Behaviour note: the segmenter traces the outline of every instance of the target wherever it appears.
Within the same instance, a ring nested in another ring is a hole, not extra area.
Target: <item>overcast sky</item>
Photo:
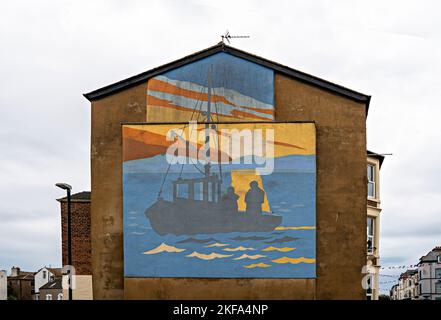
[[[44,265],[61,266],[59,203],[54,200],[65,194],[54,186],[54,182],[65,181],[73,185],[74,191],[90,190],[89,148],[90,144],[90,105],[82,94],[216,44],[227,28],[232,34],[251,35],[250,39],[233,41],[233,46],[337,83],[372,96],[368,119],[368,147],[377,152],[394,154],[385,160],[381,174],[382,219],[381,226],[381,253],[383,265],[415,264],[420,256],[441,243],[441,173],[439,169],[441,136],[439,96],[441,85],[441,21],[439,14],[441,7],[438,1],[259,1],[178,1],[127,1],[117,0],[95,1],[0,1],[0,269],[8,269],[14,264],[31,271]]]

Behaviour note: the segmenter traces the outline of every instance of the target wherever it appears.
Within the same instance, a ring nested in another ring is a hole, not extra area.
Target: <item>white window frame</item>
[[[57,298],[57,300],[63,300],[63,293],[58,293]]]
[[[373,300],[373,283],[374,279],[373,274],[368,274],[366,278],[366,283],[367,287],[366,290],[366,294],[367,300]]]
[[[440,254],[437,258],[439,264],[440,262],[441,264],[441,256]]]
[[[194,200],[197,201],[203,201],[203,182],[201,181],[194,183]]]
[[[46,294],[46,300],[52,300],[52,294]]]
[[[367,173],[367,197],[370,199],[376,199],[377,197],[376,182],[377,178],[376,169],[376,164],[368,162],[367,167],[367,172],[369,167],[373,168],[372,169],[372,180],[369,180],[369,176]],[[369,185],[372,184],[373,186],[373,195],[369,195]]]
[[[375,217],[368,216],[367,219],[368,223],[367,230],[367,243],[368,243],[370,239],[371,243],[371,248],[367,247],[367,253],[369,254],[373,254],[375,250],[375,221],[376,223]],[[373,220],[372,221],[372,226],[371,230],[372,234],[370,236],[369,231],[369,219]]]
[[[435,282],[435,293],[437,294],[441,294],[441,282],[437,282],[436,284]]]
[[[188,199],[189,197],[189,185],[185,183],[179,184],[181,183],[177,183],[176,186],[176,197],[180,199]]]

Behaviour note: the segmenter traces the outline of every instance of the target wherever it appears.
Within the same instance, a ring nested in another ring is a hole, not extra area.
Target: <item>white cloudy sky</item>
[[[414,264],[422,254],[441,243],[441,174],[438,169],[441,152],[439,140],[441,136],[439,96],[441,85],[441,20],[439,16],[441,6],[438,1],[310,1],[224,1],[127,1],[117,0],[95,1],[11,1],[0,1],[0,269],[8,269],[14,264],[26,269],[35,269],[45,264],[60,265],[60,221],[58,204],[54,199],[64,194],[53,186],[55,182],[66,181],[72,184],[75,191],[90,190],[89,173],[90,111],[88,101],[82,97],[84,93],[215,44],[227,28],[231,33],[252,35],[249,40],[236,40],[233,46],[271,59],[373,96],[367,123],[369,149],[394,154],[385,161],[382,172],[381,191],[383,201],[381,251],[384,264]]]

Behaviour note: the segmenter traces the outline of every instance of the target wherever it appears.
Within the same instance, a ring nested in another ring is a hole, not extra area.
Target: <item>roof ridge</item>
[[[188,55],[178,59],[146,71],[92,91],[88,93],[82,94],[90,101],[97,100],[142,83],[155,76],[173,69],[183,66],[187,64],[204,58],[219,52],[224,52],[232,55],[267,67],[281,73],[292,77],[298,80],[356,101],[365,103],[368,109],[371,96],[359,92],[327,80],[287,66],[228,45],[221,42],[215,45]]]

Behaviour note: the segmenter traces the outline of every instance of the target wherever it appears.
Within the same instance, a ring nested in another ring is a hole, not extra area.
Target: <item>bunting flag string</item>
[[[380,284],[386,284],[395,283],[398,281],[394,280],[389,280],[391,281],[382,281],[378,283]]]
[[[401,269],[412,268],[416,268],[419,266],[417,265],[391,265],[387,266],[382,266],[381,268],[382,270],[386,269],[390,270],[388,269]]]
[[[401,275],[393,275],[379,274],[379,276],[388,277],[393,278],[397,278]]]

